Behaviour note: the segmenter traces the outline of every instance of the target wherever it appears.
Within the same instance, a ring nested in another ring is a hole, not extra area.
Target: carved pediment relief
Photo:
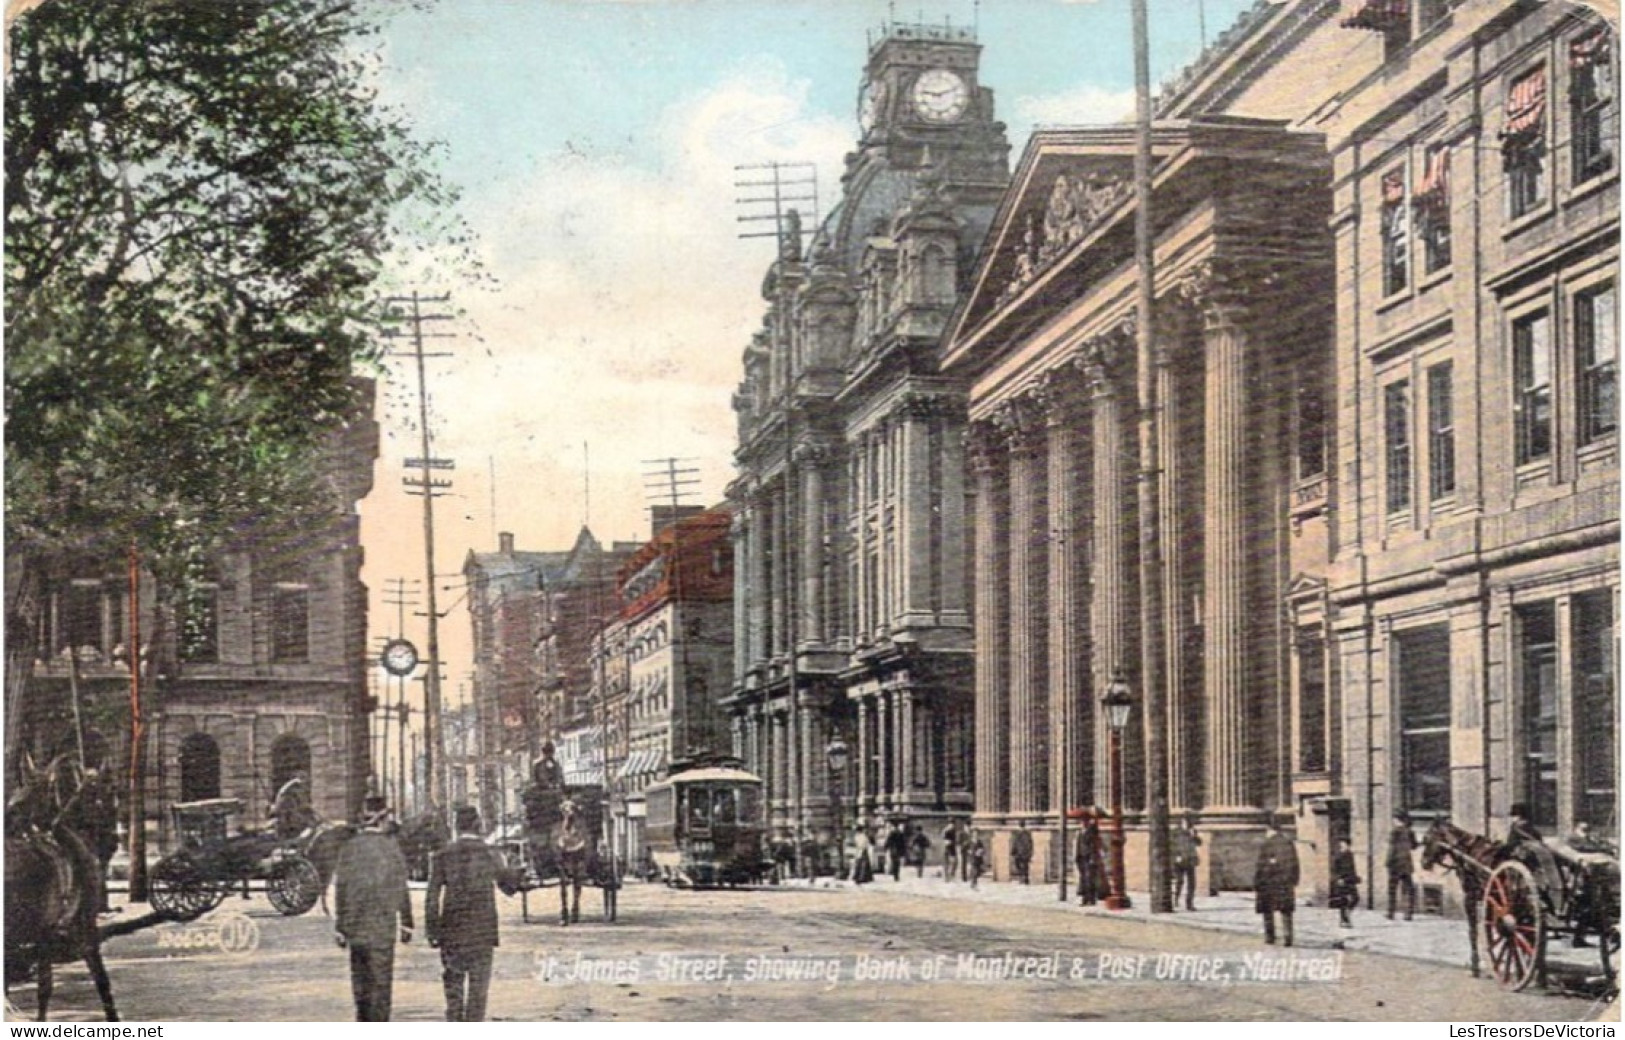
[[[1127,177],[1100,169],[1081,173],[1059,173],[1053,182],[1041,218],[1035,210],[1027,214],[1021,242],[1016,251],[1010,279],[996,304],[1002,306],[1097,227],[1112,212],[1132,194],[1132,180]]]

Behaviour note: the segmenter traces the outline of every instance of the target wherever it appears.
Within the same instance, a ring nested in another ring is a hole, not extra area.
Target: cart
[[[177,921],[191,921],[218,906],[230,892],[240,889],[246,893],[249,882],[262,880],[269,900],[280,913],[293,917],[307,912],[319,900],[328,880],[307,855],[312,845],[336,828],[321,822],[289,841],[268,832],[230,832],[230,820],[244,809],[239,799],[222,798],[172,804],[171,813],[180,847],[154,865],[149,881],[150,899],[153,909]]]

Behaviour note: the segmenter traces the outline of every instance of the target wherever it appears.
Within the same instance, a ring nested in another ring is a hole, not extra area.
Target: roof
[[[661,783],[718,781],[743,782],[762,784],[761,778],[750,772],[740,769],[720,767],[705,768],[690,770],[675,774]]]

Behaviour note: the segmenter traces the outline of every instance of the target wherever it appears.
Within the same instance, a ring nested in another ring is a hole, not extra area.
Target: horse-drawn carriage
[[[246,890],[250,881],[263,881],[268,898],[278,911],[291,917],[303,914],[316,904],[329,882],[340,844],[348,832],[344,826],[317,822],[290,839],[271,832],[228,832],[231,818],[241,813],[244,805],[237,799],[221,798],[174,804],[170,808],[180,847],[154,865],[150,878],[150,899],[154,909],[173,919],[189,922],[219,905],[232,890]]]
[[[1546,975],[1548,945],[1555,939],[1568,939],[1575,948],[1595,941],[1603,974],[1612,986],[1617,972],[1620,943],[1620,876],[1617,849],[1600,842],[1580,840],[1551,844],[1536,840],[1502,842],[1472,834],[1441,820],[1432,825],[1424,845],[1423,868],[1440,865],[1457,872],[1467,902],[1473,974],[1477,975],[1480,931],[1494,977],[1505,989],[1520,990]]]
[[[579,921],[580,893],[584,885],[602,889],[604,920],[615,921],[617,913],[617,893],[621,883],[608,857],[599,855],[599,843],[607,802],[603,787],[596,785],[529,785],[522,794],[526,822],[522,840],[504,842],[507,864],[518,870],[519,890],[524,896],[523,918],[529,920],[528,891],[557,886],[560,892],[560,922],[565,925]]]

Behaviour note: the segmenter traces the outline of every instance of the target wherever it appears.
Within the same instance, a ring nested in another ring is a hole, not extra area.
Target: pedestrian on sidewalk
[[[1089,810],[1084,813],[1082,826],[1075,847],[1075,860],[1079,877],[1078,882],[1080,905],[1095,905],[1101,894],[1102,868],[1102,851],[1097,810]]]
[[[913,834],[910,840],[910,852],[917,870],[917,877],[922,878],[931,842],[924,832],[921,824],[915,824]]]
[[[1417,893],[1413,877],[1414,869],[1413,851],[1418,844],[1411,829],[1409,814],[1402,810],[1395,812],[1393,818],[1394,824],[1390,832],[1386,864],[1388,880],[1387,919],[1392,920],[1394,916],[1396,892],[1402,890],[1406,893],[1407,901],[1404,917],[1406,921],[1412,920],[1416,909]]]
[[[969,880],[972,890],[977,888],[980,875],[985,867],[987,850],[977,830],[971,829],[963,853],[970,872]]]
[[[1196,871],[1200,861],[1198,849],[1202,842],[1195,828],[1196,818],[1194,813],[1186,813],[1180,828],[1173,833],[1173,863],[1175,868],[1173,902],[1177,910],[1183,890],[1186,911],[1194,911],[1194,895],[1196,888]]]
[[[410,943],[413,921],[405,861],[396,839],[388,832],[391,815],[382,796],[366,797],[360,830],[342,845],[335,869],[335,925],[337,945],[349,950],[352,990],[358,1021],[389,1021],[391,1014],[395,942]]]
[[[950,821],[944,828],[941,835],[943,843],[943,880],[951,881],[955,871],[959,869],[960,838],[957,821]]]
[[[854,828],[854,861],[852,869],[852,879],[855,884],[865,884],[873,881],[874,875],[872,856],[873,846],[866,827],[860,824]]]
[[[1255,871],[1255,909],[1262,916],[1266,944],[1276,943],[1275,914],[1279,914],[1282,920],[1282,932],[1285,946],[1290,947],[1294,944],[1293,919],[1296,886],[1299,881],[1299,860],[1292,840],[1284,835],[1278,820],[1272,813],[1267,819],[1265,839],[1261,845]]]
[[[1340,928],[1353,928],[1351,913],[1358,906],[1360,877],[1357,871],[1356,862],[1350,842],[1347,838],[1340,838],[1332,862],[1332,882],[1329,905],[1338,910]]]
[[[1030,866],[1034,850],[1033,839],[1025,820],[1019,822],[1018,830],[1012,834],[1011,849],[1012,877],[1024,885],[1029,883]]]
[[[901,866],[907,850],[907,836],[901,823],[893,823],[885,840],[884,848],[890,873],[895,883],[899,881]]]
[[[484,1021],[494,950],[499,943],[495,888],[516,889],[512,877],[480,835],[481,823],[477,808],[461,805],[454,810],[454,840],[432,856],[424,911],[427,942],[440,951],[447,1022]]]

